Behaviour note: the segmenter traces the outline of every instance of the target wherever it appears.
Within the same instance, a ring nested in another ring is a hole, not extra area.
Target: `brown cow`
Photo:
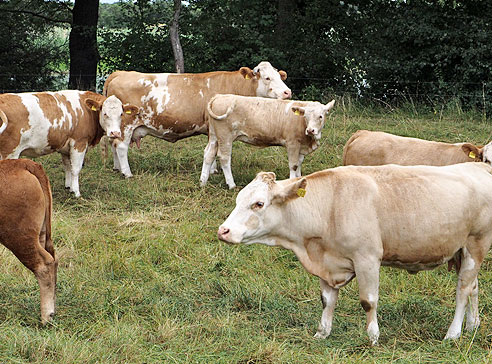
[[[306,270],[320,278],[323,308],[321,321],[315,337],[324,338],[331,333],[333,314],[339,290],[356,276],[359,286],[359,298],[367,318],[367,331],[372,344],[378,343],[379,331],[376,312],[378,303],[380,265],[402,268],[412,273],[433,269],[452,260],[460,260],[456,298],[455,316],[444,339],[455,339],[461,335],[462,324],[466,313],[466,329],[472,331],[479,327],[478,292],[478,272],[492,242],[492,168],[486,164],[471,162],[439,167],[431,166],[346,166],[317,172],[302,178],[276,181],[273,173],[261,173],[237,195],[235,208],[218,230],[218,238],[229,243],[260,244],[283,247],[294,252]]]
[[[410,165],[428,165],[441,166],[474,161],[478,162],[482,160],[482,148],[469,143],[460,143],[452,144],[407,137],[403,137],[383,132],[363,130],[359,130],[352,135],[344,146],[343,155],[343,165],[382,165],[387,164]]]
[[[0,161],[0,242],[13,252],[16,257],[29,269],[33,272],[39,282],[41,303],[41,320],[44,325],[53,317],[55,310],[55,293],[57,262],[51,237],[52,198],[49,181],[41,165],[30,160],[24,159],[17,160],[6,160]]]
[[[89,91],[65,90],[56,92],[45,92],[13,94],[9,93],[0,95],[0,159],[14,159],[23,156],[35,157],[51,153],[56,151],[61,153],[63,165],[65,172],[65,187],[70,189],[76,197],[80,196],[78,179],[88,147],[97,144],[104,133],[112,139],[121,137],[121,120],[138,112],[137,108],[133,106],[123,106],[120,100],[114,96],[109,98]]]
[[[288,77],[285,72],[274,69],[269,62],[263,61],[252,70],[247,67],[241,67],[238,71],[230,72],[221,71],[195,74],[190,73],[176,74],[169,73],[153,74],[134,72],[118,71],[111,74],[105,82],[103,94],[108,96],[115,95],[123,102],[139,106],[141,110],[138,117],[131,122],[122,124],[123,141],[115,140],[112,145],[114,164],[114,169],[120,171],[126,177],[132,176],[128,160],[128,148],[133,141],[139,146],[141,138],[148,134],[171,142],[195,135],[208,133],[208,127],[205,119],[207,102],[216,94],[224,94],[228,93],[249,96],[286,99],[291,97],[291,91],[283,81]]]

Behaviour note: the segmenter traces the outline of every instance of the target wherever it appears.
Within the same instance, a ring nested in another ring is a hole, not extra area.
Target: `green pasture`
[[[307,273],[290,251],[262,246],[229,246],[217,240],[215,231],[235,205],[235,195],[260,171],[274,171],[280,180],[289,176],[285,149],[279,147],[260,149],[237,142],[233,149],[232,168],[238,190],[228,191],[222,174],[212,175],[205,189],[198,186],[206,137],[201,135],[172,144],[150,137],[144,139],[140,150],[132,149],[129,156],[134,178],[126,180],[113,171],[111,157],[104,161],[98,146],[89,152],[80,178],[82,199],[73,198],[65,189],[60,155],[52,155],[37,159],[45,168],[51,180],[54,200],[53,234],[56,252],[60,258],[57,291],[57,313],[53,325],[40,327],[39,292],[36,280],[5,248],[0,247],[0,363],[354,363],[492,363],[492,260],[489,252],[479,274],[481,328],[455,341],[442,341],[454,314],[456,274],[445,267],[411,276],[406,271],[382,268],[378,315],[381,334],[378,347],[370,347],[365,330],[365,313],[359,303],[356,279],[341,290],[331,336],[324,340],[313,339],[321,314],[318,279]],[[491,121],[479,112],[462,112],[458,106],[419,111],[410,105],[397,110],[362,107],[340,98],[324,129],[320,148],[304,160],[303,174],[340,165],[343,145],[352,133],[359,129],[381,130],[401,135],[450,142],[467,141],[482,145],[488,140],[492,131]]]

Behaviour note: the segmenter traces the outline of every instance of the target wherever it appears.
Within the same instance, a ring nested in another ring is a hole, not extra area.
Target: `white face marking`
[[[273,67],[269,62],[263,61],[254,68],[254,71],[257,75],[259,72],[258,86],[256,92],[256,96],[263,97],[281,99],[286,99],[290,98],[291,94],[291,90],[287,86],[281,79],[279,72],[275,69]]]
[[[321,132],[324,126],[326,119],[326,113],[334,106],[334,100],[328,104],[324,105],[320,103],[314,102],[303,108],[304,110],[304,117],[306,121],[306,135],[311,135],[317,140],[321,139]]]
[[[492,142],[489,142],[483,149],[483,162],[490,164],[492,164]]]
[[[236,199],[236,206],[224,223],[220,226],[230,230],[230,242],[235,243],[242,243],[249,244],[258,242],[270,245],[276,245],[272,239],[261,239],[267,232],[268,227],[264,226],[264,212],[270,203],[268,185],[261,180],[255,179],[240,191]],[[262,204],[261,208],[258,203]]]
[[[112,95],[105,100],[102,105],[100,113],[100,117],[99,121],[101,126],[105,131],[107,136],[111,136],[111,134],[116,132],[120,133],[121,127],[121,119],[123,115],[123,104],[116,96]]]

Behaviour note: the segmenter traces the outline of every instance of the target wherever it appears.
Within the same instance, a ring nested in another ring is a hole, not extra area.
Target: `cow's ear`
[[[131,115],[135,115],[139,113],[139,108],[133,105],[126,105],[122,107],[125,114]]]
[[[86,99],[85,100],[85,104],[93,111],[100,111],[101,107],[102,107],[102,103],[99,102],[93,99],[89,98],[88,98]]]
[[[324,112],[326,113],[334,107],[335,101],[336,100],[332,100],[332,101],[325,105],[324,108]]]
[[[254,78],[254,74],[252,70],[250,68],[246,67],[241,67],[239,71],[242,76],[246,79],[252,79]]]
[[[483,148],[479,149],[478,147],[474,145],[469,143],[465,143],[461,147],[463,151],[470,159],[470,161],[482,161],[482,156],[483,158],[482,152]]]
[[[280,69],[279,74],[280,76],[282,81],[286,80],[287,78],[287,73],[285,71],[281,70]]]
[[[306,196],[306,190],[307,180],[303,177],[293,182],[286,186],[280,187],[277,183],[277,187],[274,191],[271,202],[273,204],[281,204],[289,200]]]
[[[304,115],[305,113],[305,108],[301,107],[292,107],[291,110],[297,115]]]

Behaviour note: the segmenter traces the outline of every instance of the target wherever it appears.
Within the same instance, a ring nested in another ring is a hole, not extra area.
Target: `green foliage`
[[[479,275],[479,306],[481,326],[475,333],[466,333],[457,341],[441,342],[454,314],[456,272],[447,272],[446,267],[411,275],[402,270],[382,268],[378,314],[381,333],[379,346],[370,348],[365,331],[365,314],[359,302],[356,279],[341,290],[336,309],[332,335],[324,340],[313,339],[321,314],[318,279],[306,272],[292,252],[264,246],[230,246],[217,240],[215,232],[233,208],[237,191],[227,190],[222,174],[213,175],[205,188],[199,188],[202,155],[208,138],[201,136],[186,139],[174,144],[148,137],[143,140],[141,149],[131,149],[129,157],[136,176],[127,180],[112,171],[112,161],[102,161],[99,147],[89,151],[81,176],[82,199],[75,199],[65,190],[60,155],[39,157],[51,180],[54,200],[53,231],[55,248],[59,259],[55,324],[42,329],[39,325],[39,296],[36,278],[8,251],[0,246],[0,363],[225,363],[474,363],[491,363],[492,301],[490,290],[492,282],[492,260],[489,252]],[[319,149],[305,158],[303,169],[305,174],[340,165],[343,145],[352,133],[361,128],[391,132],[396,134],[450,142],[466,141],[483,144],[489,136],[489,124],[472,114],[452,108],[436,113],[418,109],[412,111],[363,108],[351,98],[341,98],[326,124]],[[261,170],[273,170],[281,180],[289,175],[285,149],[278,147],[260,149],[238,142],[234,146],[232,168],[238,186],[245,186]]]
[[[6,2],[0,2],[0,29],[0,59],[0,92],[16,92],[37,90],[39,91],[57,89],[64,86],[59,81],[61,72],[65,71],[68,63],[68,28],[62,23],[50,23],[43,18],[33,16],[22,12],[27,11],[56,19],[59,15],[56,7],[45,4],[41,1],[25,1],[15,0]]]
[[[118,23],[118,27],[113,27],[110,18],[106,17],[105,24],[109,24],[99,29],[99,51],[101,59],[99,65],[99,74],[107,75],[116,70],[132,70],[144,72],[160,72],[171,71],[174,64],[168,29],[171,16],[170,3],[165,1],[152,2],[145,0],[139,0],[134,3],[128,2],[113,5],[112,8],[118,9],[115,16]]]

